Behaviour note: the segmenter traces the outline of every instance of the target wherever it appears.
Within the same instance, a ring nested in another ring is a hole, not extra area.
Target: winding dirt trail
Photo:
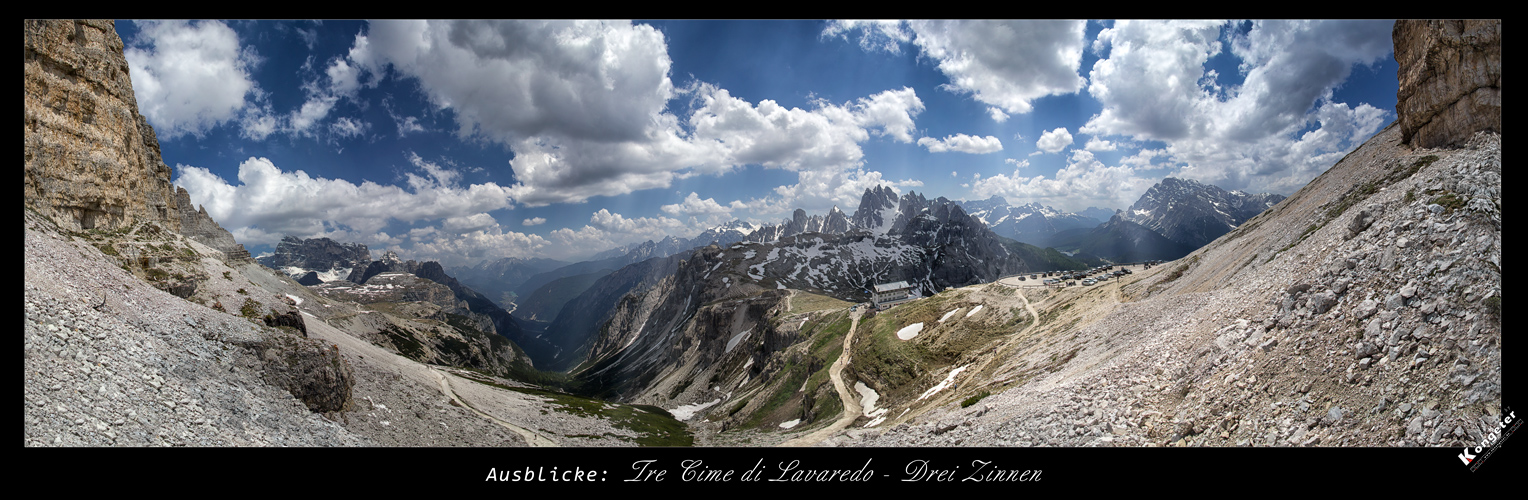
[[[532,446],[539,447],[555,447],[559,446],[556,442],[531,430],[514,425],[482,412],[463,401],[451,388],[450,381],[450,376],[432,367],[428,367],[431,375],[435,377],[442,392],[449,397],[459,405],[488,420],[518,434]]]
[[[460,406],[523,437],[530,446],[547,447],[559,445],[555,442],[531,430],[506,422],[480,411],[462,400],[450,385],[450,375],[430,366],[400,356],[336,329],[321,319],[305,311],[302,311],[309,335],[339,345],[352,352],[360,354],[360,358],[351,361],[373,364],[382,371],[390,371],[426,384],[433,383],[439,387],[442,393]]]
[[[991,352],[1002,352],[1024,336],[1023,334],[1032,330],[1041,325],[1040,316],[1032,304],[1024,293],[1024,289],[1034,287],[1022,285],[1014,279],[998,280],[999,284],[1013,288],[1018,292],[1016,296],[1022,301],[1024,307],[1033,319],[1028,326],[1007,336],[1001,343],[992,348]],[[923,405],[920,409],[906,412],[881,424],[878,428],[884,432],[898,424],[909,421],[931,409],[939,407],[954,398],[955,392],[948,392]],[[980,364],[972,367],[966,373],[975,374],[984,373],[994,362],[1005,357],[992,355],[984,357]]]
[[[843,404],[844,408],[841,418],[829,426],[818,430],[806,435],[788,440],[779,444],[780,447],[801,447],[812,446],[845,429],[857,419],[863,411],[860,401],[851,396],[850,391],[842,379],[842,371],[850,361],[850,349],[861,313],[857,308],[851,315],[851,329],[845,335],[842,354],[836,360],[830,369],[829,375]]]

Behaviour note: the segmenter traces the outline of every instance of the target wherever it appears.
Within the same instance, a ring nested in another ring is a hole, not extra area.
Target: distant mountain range
[[[728,245],[706,246],[663,258],[654,258],[621,269],[593,282],[585,292],[570,300],[547,329],[549,340],[561,349],[553,360],[536,359],[537,366],[555,370],[570,369],[586,392],[607,397],[624,397],[644,388],[659,372],[695,355],[706,360],[722,348],[714,339],[728,339],[733,317],[757,317],[773,307],[789,288],[855,302],[868,300],[867,290],[877,284],[903,281],[911,285],[913,296],[927,296],[947,288],[989,282],[1008,274],[1057,269],[1084,269],[1091,264],[997,235],[957,203],[944,198],[929,200],[914,191],[898,196],[887,186],[866,189],[858,210],[850,218],[835,209],[824,216],[808,216],[798,209],[790,220],[756,229],[745,240]],[[789,337],[761,330],[760,360],[776,349],[789,345]]]
[[[886,185],[868,188],[852,217],[835,207],[825,214],[809,215],[800,208],[782,222],[762,225],[736,220],[709,229],[692,238],[667,237],[609,249],[584,262],[568,263],[547,259],[506,259],[453,268],[448,271],[526,320],[553,321],[564,305],[605,276],[634,263],[671,256],[712,244],[724,247],[738,242],[772,243],[801,234],[841,235],[853,231],[863,231],[873,235],[903,234],[919,213],[944,205],[959,206],[964,214],[986,226],[994,235],[1034,247],[1012,246],[1008,250],[1025,254],[1025,260],[1043,268],[1062,268],[1076,263],[1129,262],[1152,259],[1168,260],[1183,256],[1284,198],[1269,194],[1252,195],[1170,177],[1149,190],[1128,212],[1091,207],[1077,214],[1034,203],[1011,205],[1002,196],[976,201],[930,201],[912,193],[900,197]],[[1066,253],[1044,252],[1047,246]]]
[[[1053,208],[1035,203],[1016,206],[1010,205],[1002,197],[994,196],[986,200],[962,202],[961,205],[973,216],[983,221],[997,234],[1021,242],[1041,246],[1050,246],[1050,239],[1057,233],[1072,229],[1086,229],[1096,227],[1109,217],[1101,219],[1074,213],[1062,212]]]
[[[1104,263],[1176,259],[1231,230],[1284,197],[1274,194],[1249,194],[1183,179],[1167,178],[1147,191],[1129,210],[1111,212],[1106,220],[1032,203],[1011,206],[1002,196],[974,201],[929,200],[913,192],[899,196],[887,185],[867,189],[852,217],[834,206],[827,214],[809,215],[801,208],[781,222],[762,225],[736,220],[709,229],[692,238],[667,237],[611,249],[583,262],[569,263],[555,260],[506,258],[443,270],[473,290],[476,298],[513,311],[517,319],[554,323],[565,307],[615,271],[646,260],[670,257],[712,244],[725,248],[738,243],[791,243],[795,246],[778,250],[773,262],[790,262],[797,269],[820,265],[811,252],[801,252],[801,235],[818,234],[824,249],[849,242],[838,237],[857,233],[856,242],[892,237],[897,244],[868,253],[851,251],[838,253],[840,271],[849,272],[872,253],[884,269],[846,282],[844,275],[817,274],[777,276],[778,286],[816,290],[853,300],[847,293],[881,282],[905,280],[924,293],[943,287],[987,279],[1016,270],[1057,270]],[[365,245],[340,243],[324,238],[302,240],[287,236],[273,254],[257,260],[309,285],[344,279],[362,284],[374,271],[366,267],[388,267],[380,261],[373,262]],[[1085,212],[1099,216],[1108,210],[1090,206]],[[938,257],[925,254],[930,248],[942,249]],[[962,250],[956,254],[943,250],[951,245]],[[751,275],[765,276],[766,268],[758,268]],[[532,351],[544,353],[558,350],[533,347]]]
[[[1276,194],[1250,194],[1240,191],[1227,191],[1219,187],[1190,180],[1169,177],[1156,184],[1125,212],[1125,218],[1155,231],[1173,241],[1194,249],[1201,247],[1283,200],[1284,196]]]

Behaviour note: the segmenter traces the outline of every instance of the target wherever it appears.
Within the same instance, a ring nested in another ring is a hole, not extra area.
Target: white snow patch
[[[788,289],[781,283],[777,282],[777,289]]]
[[[954,378],[961,372],[971,365],[965,365],[951,371],[944,380],[937,385],[931,388],[921,395],[917,400],[922,400],[936,393],[953,384]]]
[[[682,405],[677,408],[668,411],[673,415],[676,420],[684,421],[690,419],[697,413],[721,402],[721,397],[711,402],[686,405]]]
[[[729,352],[742,340],[746,338],[751,331],[751,330],[746,330],[731,337],[728,342],[725,349],[724,353]]]
[[[622,348],[623,350],[631,345],[638,338],[642,335],[642,331],[640,329],[639,332],[626,341]],[[539,334],[538,336],[537,338],[539,338]]]
[[[753,259],[756,255],[756,250],[752,249],[748,249],[750,250],[747,250],[744,256],[745,259]]]
[[[983,305],[978,305],[970,311],[965,315],[965,317],[969,317],[975,314],[980,311],[983,307]]]
[[[887,409],[883,408],[877,409],[875,405],[879,397],[875,391],[864,384],[860,381],[856,381],[855,390],[861,395],[862,401],[861,400],[863,414],[868,417],[875,417],[885,413]]]
[[[796,419],[779,424],[779,427],[783,429],[790,429],[800,424],[802,419]]]
[[[327,283],[346,279],[353,270],[336,267],[331,269],[328,271],[318,273],[317,277],[322,281]]]
[[[292,299],[299,307],[302,303],[303,301],[304,300],[300,298],[290,294],[285,294],[286,297]]]
[[[957,308],[950,311],[943,315],[939,321],[941,323],[945,322],[948,318],[960,310],[962,308]]]
[[[915,337],[919,333],[920,333],[923,327],[923,322],[918,322],[900,329],[897,333],[897,337],[902,340],[908,340]]]

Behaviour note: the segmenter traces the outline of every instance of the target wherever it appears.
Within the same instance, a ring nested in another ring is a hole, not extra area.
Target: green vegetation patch
[[[539,389],[509,387],[472,378],[476,381],[498,387],[544,398],[559,411],[589,418],[603,418],[616,427],[638,433],[638,438],[622,437],[620,438],[644,446],[693,446],[693,437],[685,424],[673,418],[671,414],[659,408],[645,405],[629,405],[612,403]]]
[[[167,271],[157,268],[151,267],[144,270],[146,275],[152,280],[161,281],[167,279],[170,275]]]
[[[807,313],[822,310],[849,308],[852,304],[848,302],[819,294],[799,292],[791,298],[792,314]]]
[[[260,313],[259,304],[252,299],[246,298],[240,310],[241,317],[242,316],[252,320],[260,319]]]
[[[964,408],[970,407],[986,397],[990,395],[988,391],[983,391],[964,399],[961,403],[961,407]]]
[[[425,353],[423,345],[407,332],[403,331],[392,325],[389,325],[379,332],[383,334],[403,356],[416,361],[421,361]]]
[[[1446,213],[1451,213],[1465,207],[1468,201],[1465,197],[1460,196],[1454,193],[1445,191],[1442,195],[1433,198],[1431,202],[1442,206],[1445,208]]]
[[[1435,155],[1428,155],[1418,159],[1406,168],[1394,170],[1382,181],[1387,185],[1393,184],[1402,180],[1408,178],[1420,170],[1430,165],[1440,158]]]
[[[782,369],[773,378],[774,382],[774,389],[765,397],[767,398],[761,407],[753,412],[752,416],[745,422],[745,426],[757,427],[764,423],[764,419],[775,412],[794,398],[798,390],[806,380],[808,376],[807,369],[803,364],[793,361],[788,361]]]
[[[1069,302],[1064,305],[1047,309],[1040,313],[1041,317],[1040,320],[1042,324],[1052,324],[1060,314],[1073,306],[1073,303]]]
[[[1182,276],[1185,272],[1188,266],[1185,264],[1180,264],[1166,274],[1162,280],[1158,282],[1158,285],[1165,285],[1174,281]]]
[[[1355,204],[1376,192],[1379,188],[1372,182],[1366,182],[1345,193],[1337,204],[1328,209],[1325,220],[1319,223],[1324,226],[1327,222],[1340,216],[1348,209]]]

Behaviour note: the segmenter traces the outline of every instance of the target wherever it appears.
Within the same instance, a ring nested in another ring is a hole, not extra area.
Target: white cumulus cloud
[[[1354,65],[1376,64],[1391,53],[1391,21],[1290,21],[1276,20],[1234,25],[1213,21],[1120,21],[1099,33],[1094,49],[1108,54],[1097,61],[1090,74],[1088,91],[1104,108],[1080,129],[1081,133],[1167,142],[1166,155],[1183,168],[1171,174],[1234,189],[1288,193],[1310,180],[1393,118],[1393,114],[1369,105],[1333,102],[1333,93],[1349,76]],[[1205,67],[1209,60],[1228,51],[1241,61],[1239,69],[1245,80],[1239,85],[1227,87],[1218,82],[1222,75]],[[1229,27],[1238,27],[1225,43],[1222,36]]]
[[[537,206],[669,186],[673,180],[701,173],[724,173],[746,164],[794,170],[856,168],[863,159],[859,143],[880,136],[903,142],[913,141],[913,119],[924,107],[911,88],[890,90],[841,104],[817,102],[812,109],[786,108],[766,99],[754,104],[732,97],[728,91],[702,82],[677,90],[669,78],[671,64],[664,35],[650,26],[616,21],[378,21],[356,40],[348,56],[356,68],[378,73],[389,69],[416,81],[435,106],[453,109],[459,137],[477,136],[505,144],[516,154],[511,163],[518,184],[509,187],[518,203]],[[667,106],[688,96],[693,111],[682,117]],[[412,128],[405,119],[395,116],[401,136]]]
[[[200,135],[219,124],[237,119],[247,104],[246,97],[258,89],[248,73],[256,57],[253,52],[241,49],[237,34],[220,21],[138,21],[139,34],[125,50],[134,92],[140,111],[154,128],[160,138],[168,139],[187,134]],[[257,127],[269,126],[267,122],[256,120],[251,124]],[[260,135],[258,128],[250,135]]]
[[[720,205],[712,198],[700,199],[697,193],[691,192],[684,201],[678,204],[661,205],[661,210],[672,215],[707,215],[725,214],[730,213],[731,209]]]
[[[1060,151],[1073,143],[1073,137],[1064,126],[1053,130],[1043,132],[1036,143],[1037,148],[1044,152],[1055,153]]]
[[[1097,160],[1090,151],[1074,149],[1066,166],[1049,178],[1043,175],[1025,177],[1020,174],[1021,165],[1010,175],[1002,174],[974,179],[970,186],[974,199],[984,199],[997,195],[1012,200],[1030,200],[1069,211],[1079,211],[1089,206],[1130,206],[1155,182],[1139,176],[1130,165],[1108,166]]]
[[[943,139],[937,139],[928,137],[920,138],[917,143],[933,153],[953,151],[974,154],[982,154],[1002,151],[1002,145],[1000,140],[993,136],[979,137],[962,134],[956,134],[952,136],[948,136]]]
[[[1084,44],[1086,21],[1020,20],[999,21],[977,20],[919,20],[900,22],[833,21],[825,28],[822,37],[848,39],[850,33],[859,33],[859,46],[868,51],[883,50],[897,54],[902,43],[911,43],[919,47],[921,55],[935,61],[937,68],[951,81],[941,87],[954,92],[970,94],[977,101],[990,105],[989,116],[996,122],[1002,123],[1012,114],[1030,113],[1033,100],[1046,96],[1075,93],[1082,88],[1084,80],[1079,74]]]
[[[439,181],[452,176],[442,173],[420,176],[408,173],[410,189],[367,182],[357,184],[338,179],[314,178],[302,171],[284,172],[268,159],[252,157],[240,164],[237,186],[203,168],[178,164],[179,177],[173,183],[187,189],[194,204],[204,206],[212,218],[235,235],[247,235],[239,242],[249,244],[274,244],[284,235],[311,237],[328,234],[340,227],[361,234],[377,234],[392,220],[407,222],[453,219],[449,224],[454,229],[481,227],[488,211],[507,208],[510,201],[508,190],[493,183],[457,187]]]

